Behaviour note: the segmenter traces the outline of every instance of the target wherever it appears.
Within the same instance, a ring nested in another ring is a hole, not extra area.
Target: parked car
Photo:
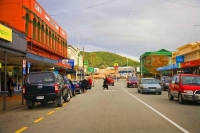
[[[70,88],[70,91],[71,97],[76,96],[75,86],[73,84],[71,80],[65,77],[64,78],[64,83],[67,84],[68,88]]]
[[[138,84],[138,93],[142,93],[140,94],[147,93],[157,93],[161,95],[162,94],[162,90],[160,84],[159,85],[159,80],[152,78],[141,78]]]
[[[81,84],[81,82],[77,81],[72,81],[72,82],[75,87],[75,91],[79,93],[80,95],[82,93]]]
[[[167,91],[165,90],[169,89],[169,85],[172,79],[172,77],[170,76],[161,76],[160,84],[162,88],[162,90]]]
[[[169,85],[168,96],[169,100],[173,100],[174,98],[178,98],[179,103],[181,104],[185,103],[186,100],[191,101],[195,101],[200,102],[200,75],[190,74],[177,74],[173,76],[171,84]]]
[[[110,85],[114,86],[114,79],[112,77],[108,77],[108,85]]]
[[[136,77],[130,76],[131,77],[128,77],[127,81],[127,85],[128,89],[130,87],[136,87],[137,89],[138,82],[138,78]]]
[[[63,105],[63,100],[66,102],[70,101],[70,91],[64,84],[64,80],[61,75],[57,74],[53,72],[32,72],[28,74],[24,85],[22,89],[23,95],[24,99],[25,98],[28,109],[30,109],[34,108],[35,104],[35,102],[39,102],[42,104],[47,103],[50,101],[56,101],[57,105],[57,106],[62,107]]]

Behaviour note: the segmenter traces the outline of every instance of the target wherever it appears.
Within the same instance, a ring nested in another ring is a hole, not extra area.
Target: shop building
[[[41,65],[44,66],[40,69],[48,68],[46,67],[52,68],[50,67],[56,66],[60,68],[71,68],[71,65],[67,63],[63,63],[63,60],[68,59],[67,48],[67,33],[52,19],[40,5],[36,0],[1,0],[0,8],[4,12],[0,12],[1,19],[2,21],[7,23],[20,31],[25,33],[27,42],[27,58],[31,63],[33,67],[37,67]]]
[[[199,74],[200,74],[200,42],[197,42],[193,43],[189,43],[180,47],[176,49],[176,51],[172,53],[172,64],[170,65],[161,67],[156,70],[161,72],[166,71],[171,71],[174,73],[172,74],[181,73]]]
[[[140,56],[140,71],[141,77],[150,77],[154,76],[155,73],[152,73],[147,70],[147,67],[152,66],[153,62],[154,64],[155,62],[151,57],[151,55],[166,56],[168,59],[167,58],[168,62],[166,63],[171,64],[172,62],[172,52],[164,49],[159,50],[154,52],[153,51],[151,52],[146,52]],[[163,72],[166,74],[167,74],[167,72]],[[155,70],[156,72],[156,69]]]

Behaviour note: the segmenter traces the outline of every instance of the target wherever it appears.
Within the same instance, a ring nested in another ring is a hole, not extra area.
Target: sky
[[[53,19],[60,26],[68,33],[68,44],[78,47],[82,50],[84,46],[84,51],[90,52],[99,51],[106,51],[114,53],[139,61],[139,57],[142,53],[150,51],[157,51],[161,49],[165,49],[170,51],[174,51],[179,47],[192,42],[200,41],[200,0],[58,0],[37,0],[38,2],[43,8]]]

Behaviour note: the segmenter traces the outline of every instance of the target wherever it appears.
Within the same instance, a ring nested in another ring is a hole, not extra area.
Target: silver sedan
[[[138,83],[138,93],[142,93],[140,94],[147,93],[157,93],[161,95],[162,93],[162,89],[160,83],[159,85],[159,80],[152,78],[141,78],[139,82]]]

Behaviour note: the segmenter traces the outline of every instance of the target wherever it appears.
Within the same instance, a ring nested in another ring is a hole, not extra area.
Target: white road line
[[[141,100],[127,91],[128,90],[125,90],[121,82],[122,89],[124,89],[124,91],[125,91],[130,95],[145,105],[158,114],[172,124],[185,133],[189,133],[189,131],[188,131],[177,124],[161,113],[152,107]]]

